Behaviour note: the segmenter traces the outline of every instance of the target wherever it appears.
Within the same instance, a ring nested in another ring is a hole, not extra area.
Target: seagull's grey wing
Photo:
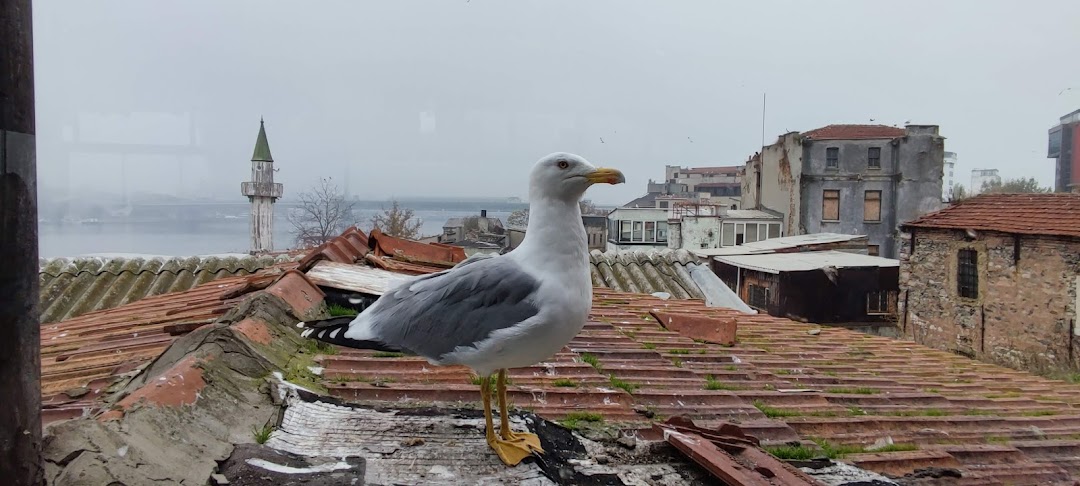
[[[538,280],[510,258],[493,257],[477,259],[444,272],[428,276],[399,287],[384,295],[357,322],[367,321],[376,340],[389,346],[436,360],[460,346],[469,346],[484,340],[494,331],[512,326],[536,315],[540,311],[534,296],[540,285]]]

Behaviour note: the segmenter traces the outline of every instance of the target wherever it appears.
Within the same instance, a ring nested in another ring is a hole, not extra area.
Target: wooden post
[[[5,261],[0,270],[0,393],[3,397],[4,411],[0,415],[0,475],[6,484],[18,486],[44,484],[41,456],[41,417],[38,258],[35,128],[31,0],[0,1],[0,253]]]

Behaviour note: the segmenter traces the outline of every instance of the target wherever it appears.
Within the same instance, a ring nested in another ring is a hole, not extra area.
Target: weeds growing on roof
[[[253,426],[252,430],[254,438],[257,443],[261,445],[266,443],[270,437],[274,429],[272,425],[265,425],[261,427]]]
[[[809,460],[821,456],[821,453],[813,449],[800,444],[796,446],[789,445],[769,446],[763,447],[767,452],[782,460]]]
[[[338,351],[337,347],[329,343],[322,342],[315,339],[308,338],[303,340],[303,346],[301,352],[311,355],[336,355]]]
[[[842,387],[838,388],[833,388],[827,391],[831,393],[842,394],[861,394],[866,395],[879,394],[880,390],[873,388],[865,387],[849,388]]]
[[[650,343],[646,342],[647,343],[642,343],[642,347],[645,349],[647,349],[651,350],[656,348],[656,346],[654,343]]]
[[[675,349],[671,349],[667,351],[668,353],[672,354],[683,355],[690,354],[690,351],[686,349],[677,348]]]
[[[565,378],[562,378],[554,380],[553,385],[557,387],[578,387],[578,382],[570,379]]]
[[[590,365],[598,371],[602,370],[601,364],[599,360],[596,356],[589,353],[581,353],[581,360],[586,363]]]
[[[987,394],[983,396],[988,399],[1005,398],[1017,398],[1023,396],[1018,392],[1003,392],[1005,393],[991,394]]]
[[[1027,411],[1022,413],[1022,416],[1034,417],[1039,416],[1048,416],[1057,415],[1059,412],[1052,410],[1037,410],[1033,411]]]
[[[769,406],[759,400],[753,401],[753,405],[769,418],[788,417],[800,416],[802,414],[798,411],[781,409]]]
[[[333,317],[344,316],[354,316],[358,314],[356,310],[337,304],[332,304],[328,305],[329,315]]]
[[[398,358],[406,356],[399,352],[395,352],[377,351],[371,355],[375,358]]]
[[[618,378],[613,375],[609,375],[610,382],[613,387],[622,389],[631,395],[638,387],[638,385],[632,383]]]
[[[703,389],[710,390],[739,390],[744,388],[741,386],[722,382],[717,380],[711,375],[706,375],[706,383]]]
[[[567,428],[571,430],[578,430],[585,424],[589,423],[602,424],[603,422],[603,418],[600,414],[589,412],[572,412],[567,414],[565,418],[560,423]]]
[[[739,369],[738,366],[734,365],[727,365],[723,368],[726,370],[731,371],[736,371]]]
[[[672,364],[676,367],[678,368],[682,368],[683,366],[683,362],[681,359],[677,358],[673,358],[672,360]]]

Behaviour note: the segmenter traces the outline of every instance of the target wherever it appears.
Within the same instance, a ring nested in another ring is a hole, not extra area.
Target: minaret
[[[260,118],[260,127],[252,159],[252,176],[251,181],[242,183],[242,195],[247,196],[251,204],[251,254],[273,251],[272,233],[273,227],[273,205],[276,199],[281,197],[283,193],[283,186],[279,183],[274,183],[274,175],[273,162],[266,136],[263,120]]]

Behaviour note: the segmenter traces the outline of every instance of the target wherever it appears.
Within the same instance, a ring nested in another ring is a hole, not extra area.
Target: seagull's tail
[[[370,340],[359,340],[347,338],[345,335],[356,316],[341,316],[328,319],[309,322],[297,322],[297,327],[302,329],[301,336],[332,344],[353,348],[389,352],[399,352],[402,350],[391,347],[379,342]]]

